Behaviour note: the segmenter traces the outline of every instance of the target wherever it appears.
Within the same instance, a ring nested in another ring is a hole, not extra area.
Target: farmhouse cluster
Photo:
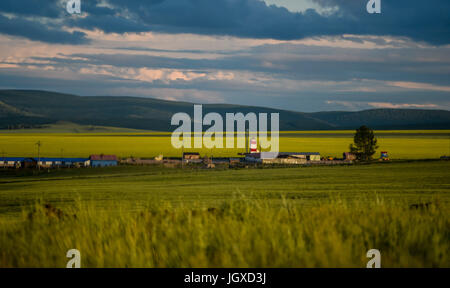
[[[4,157],[0,158],[0,167],[15,168],[54,168],[61,167],[66,168],[99,167],[116,166],[118,163],[118,158],[114,155],[92,155],[88,158],[47,158],[15,157]]]
[[[161,155],[152,159],[130,158],[120,159],[115,155],[92,155],[88,158],[47,158],[43,157],[39,158],[25,157],[0,157],[0,168],[31,168],[74,168],[103,167],[116,166],[120,164],[127,165],[145,165],[164,164],[167,166],[176,166],[186,164],[206,164],[210,169],[216,164],[228,164],[232,165],[243,164],[274,164],[297,165],[318,163],[328,164],[350,163],[357,158],[352,153],[344,153],[343,159],[324,158],[317,152],[281,152],[276,154],[272,152],[259,152],[254,152],[241,154],[240,157],[223,157],[219,158],[203,157],[197,152],[184,152],[181,158],[174,157],[170,158],[165,158]]]
[[[4,157],[0,158],[0,168],[49,168],[71,168],[116,166],[120,164],[125,165],[151,165],[162,164],[169,167],[175,167],[190,164],[203,164],[207,168],[214,168],[216,164],[234,166],[244,166],[253,164],[274,165],[309,165],[313,164],[334,165],[351,163],[357,159],[355,154],[348,152],[343,152],[343,157],[338,159],[333,157],[322,157],[319,152],[260,152],[255,139],[249,139],[248,144],[244,153],[240,153],[235,157],[227,157],[217,158],[205,156],[203,157],[197,152],[183,152],[181,157],[176,157],[168,158],[161,155],[151,159],[131,158],[120,159],[115,155],[92,155],[88,158],[47,158],[39,157],[35,158],[29,157]],[[381,152],[380,160],[389,160],[388,152]]]

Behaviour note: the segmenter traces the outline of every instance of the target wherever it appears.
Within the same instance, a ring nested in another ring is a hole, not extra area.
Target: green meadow
[[[450,245],[450,161],[408,161],[395,163],[326,167],[216,169],[210,170],[197,168],[131,167],[123,166],[100,169],[80,169],[45,172],[21,172],[3,171],[0,178],[0,267],[65,267],[67,250],[75,248],[81,252],[81,267],[365,267],[368,260],[365,254],[371,248],[380,249],[382,257],[382,267],[450,267]]]
[[[81,267],[366,267],[366,252],[373,248],[381,250],[381,267],[450,267],[450,162],[436,160],[441,156],[450,154],[449,131],[376,131],[380,146],[378,151],[387,150],[395,161],[351,165],[284,168],[250,167],[246,169],[228,169],[219,165],[214,169],[188,166],[183,169],[158,166],[122,166],[106,168],[67,169],[46,171],[16,170],[0,170],[0,267],[66,267],[66,251],[74,248],[81,251]],[[115,154],[121,157],[181,156],[181,152],[171,147],[169,133],[108,131],[104,133],[0,133],[0,151],[9,156],[36,156],[36,141],[42,141],[41,155],[51,157],[86,157],[91,154]],[[324,156],[341,156],[352,140],[352,131],[283,132],[280,141],[282,151],[320,152]],[[202,154],[218,156],[235,156],[239,150],[201,150]]]

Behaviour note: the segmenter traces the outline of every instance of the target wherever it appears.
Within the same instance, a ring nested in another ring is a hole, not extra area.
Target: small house
[[[200,159],[200,154],[197,152],[184,152],[183,155],[183,159],[186,160],[196,160]]]
[[[389,157],[388,152],[386,151],[382,151],[380,154],[380,160],[386,161],[390,160]]]
[[[303,152],[305,153],[301,153],[299,154],[304,154],[306,157],[308,162],[309,161],[313,162],[317,162],[321,161],[321,156],[319,152]]]
[[[38,164],[40,167],[47,168],[53,168],[51,167],[56,166],[54,159],[50,158],[40,158],[38,162]]]
[[[63,167],[89,167],[90,165],[90,159],[86,158],[63,158],[59,161],[58,160],[57,165],[61,165]]]
[[[22,167],[22,164],[25,158],[21,157],[4,157],[6,158],[1,158],[0,165],[5,168],[18,168]]]
[[[274,152],[263,152],[259,153],[250,153],[246,155],[245,160],[249,162],[254,162],[268,164],[306,164],[308,161],[313,162],[320,161],[320,153],[316,152],[278,152],[280,153]]]
[[[102,155],[91,155],[90,158],[89,157],[91,167],[102,167],[117,166],[118,162],[116,155],[106,155],[100,154]]]
[[[32,158],[24,158],[22,162],[21,168],[32,169],[37,168],[38,166],[38,161],[36,159]]]
[[[357,157],[354,153],[348,152],[344,152],[343,155],[343,159],[349,161],[353,161],[357,159]]]

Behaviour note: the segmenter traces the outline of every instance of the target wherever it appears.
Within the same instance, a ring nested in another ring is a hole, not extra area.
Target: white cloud
[[[420,109],[427,108],[438,108],[439,106],[435,104],[422,104],[404,103],[398,104],[383,102],[371,102],[367,103],[369,106],[377,108],[422,108]]]
[[[0,63],[0,68],[16,68],[21,67],[15,64],[5,63]]]
[[[437,104],[427,103],[419,103],[421,104],[413,103],[402,103],[380,102],[375,102],[353,101],[344,101],[328,100],[325,104],[332,105],[336,105],[340,106],[345,107],[352,110],[356,110],[372,108],[396,109],[414,108],[423,109],[436,109],[441,107]]]
[[[436,85],[426,83],[412,82],[393,81],[389,81],[385,83],[390,86],[397,87],[406,89],[419,90],[428,90],[433,91],[450,92],[450,86],[446,86]]]

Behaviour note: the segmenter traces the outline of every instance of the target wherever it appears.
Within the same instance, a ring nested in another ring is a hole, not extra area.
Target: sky
[[[86,96],[134,96],[200,103],[224,103],[262,106],[306,112],[342,110],[351,111],[378,108],[450,109],[450,0],[381,0],[381,14],[369,14],[366,10],[367,0],[103,0],[81,0],[81,15],[71,15],[66,10],[67,0],[1,0],[0,5],[0,89],[24,89],[47,90]]]

